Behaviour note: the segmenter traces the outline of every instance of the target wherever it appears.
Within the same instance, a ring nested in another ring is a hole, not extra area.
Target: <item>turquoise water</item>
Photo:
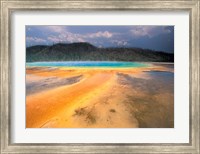
[[[135,62],[125,62],[109,61],[63,61],[61,62],[34,62],[26,63],[26,66],[31,67],[36,67],[34,66],[41,67],[146,67],[149,65],[145,63]]]

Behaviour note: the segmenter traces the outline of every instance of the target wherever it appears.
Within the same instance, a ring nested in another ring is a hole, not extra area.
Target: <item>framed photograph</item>
[[[200,153],[200,139],[199,132],[200,128],[199,103],[199,73],[200,67],[199,40],[200,14],[199,0],[193,1],[89,1],[36,1],[25,1],[19,0],[7,1],[1,0],[1,63],[0,67],[1,73],[1,114],[0,118],[1,134],[1,153],[196,153]]]

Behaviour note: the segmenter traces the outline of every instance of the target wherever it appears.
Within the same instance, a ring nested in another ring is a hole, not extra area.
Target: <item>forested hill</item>
[[[43,61],[132,61],[163,62],[174,62],[174,54],[162,52],[160,51],[154,51],[146,49],[134,48],[98,48],[88,43],[77,43],[65,44],[60,43],[50,46],[40,45],[29,47],[26,48],[26,61],[28,62]]]

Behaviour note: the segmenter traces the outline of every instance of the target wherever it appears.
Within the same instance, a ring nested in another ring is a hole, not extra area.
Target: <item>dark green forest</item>
[[[44,45],[39,45],[28,47],[26,49],[26,61],[28,62],[45,61],[132,61],[153,62],[174,62],[174,54],[160,51],[155,51],[147,49],[135,48],[127,48],[123,47],[117,48],[98,48],[88,43],[73,43],[69,44],[59,43],[50,46]]]

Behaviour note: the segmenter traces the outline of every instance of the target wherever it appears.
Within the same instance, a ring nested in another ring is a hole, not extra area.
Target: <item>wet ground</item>
[[[26,126],[29,128],[47,127],[54,128],[133,128],[137,127],[142,128],[174,128],[174,75],[173,64],[156,64],[149,67],[129,69],[122,68],[108,69],[86,69],[69,68],[35,67],[27,68],[26,83],[26,91],[27,95],[26,100]]]

